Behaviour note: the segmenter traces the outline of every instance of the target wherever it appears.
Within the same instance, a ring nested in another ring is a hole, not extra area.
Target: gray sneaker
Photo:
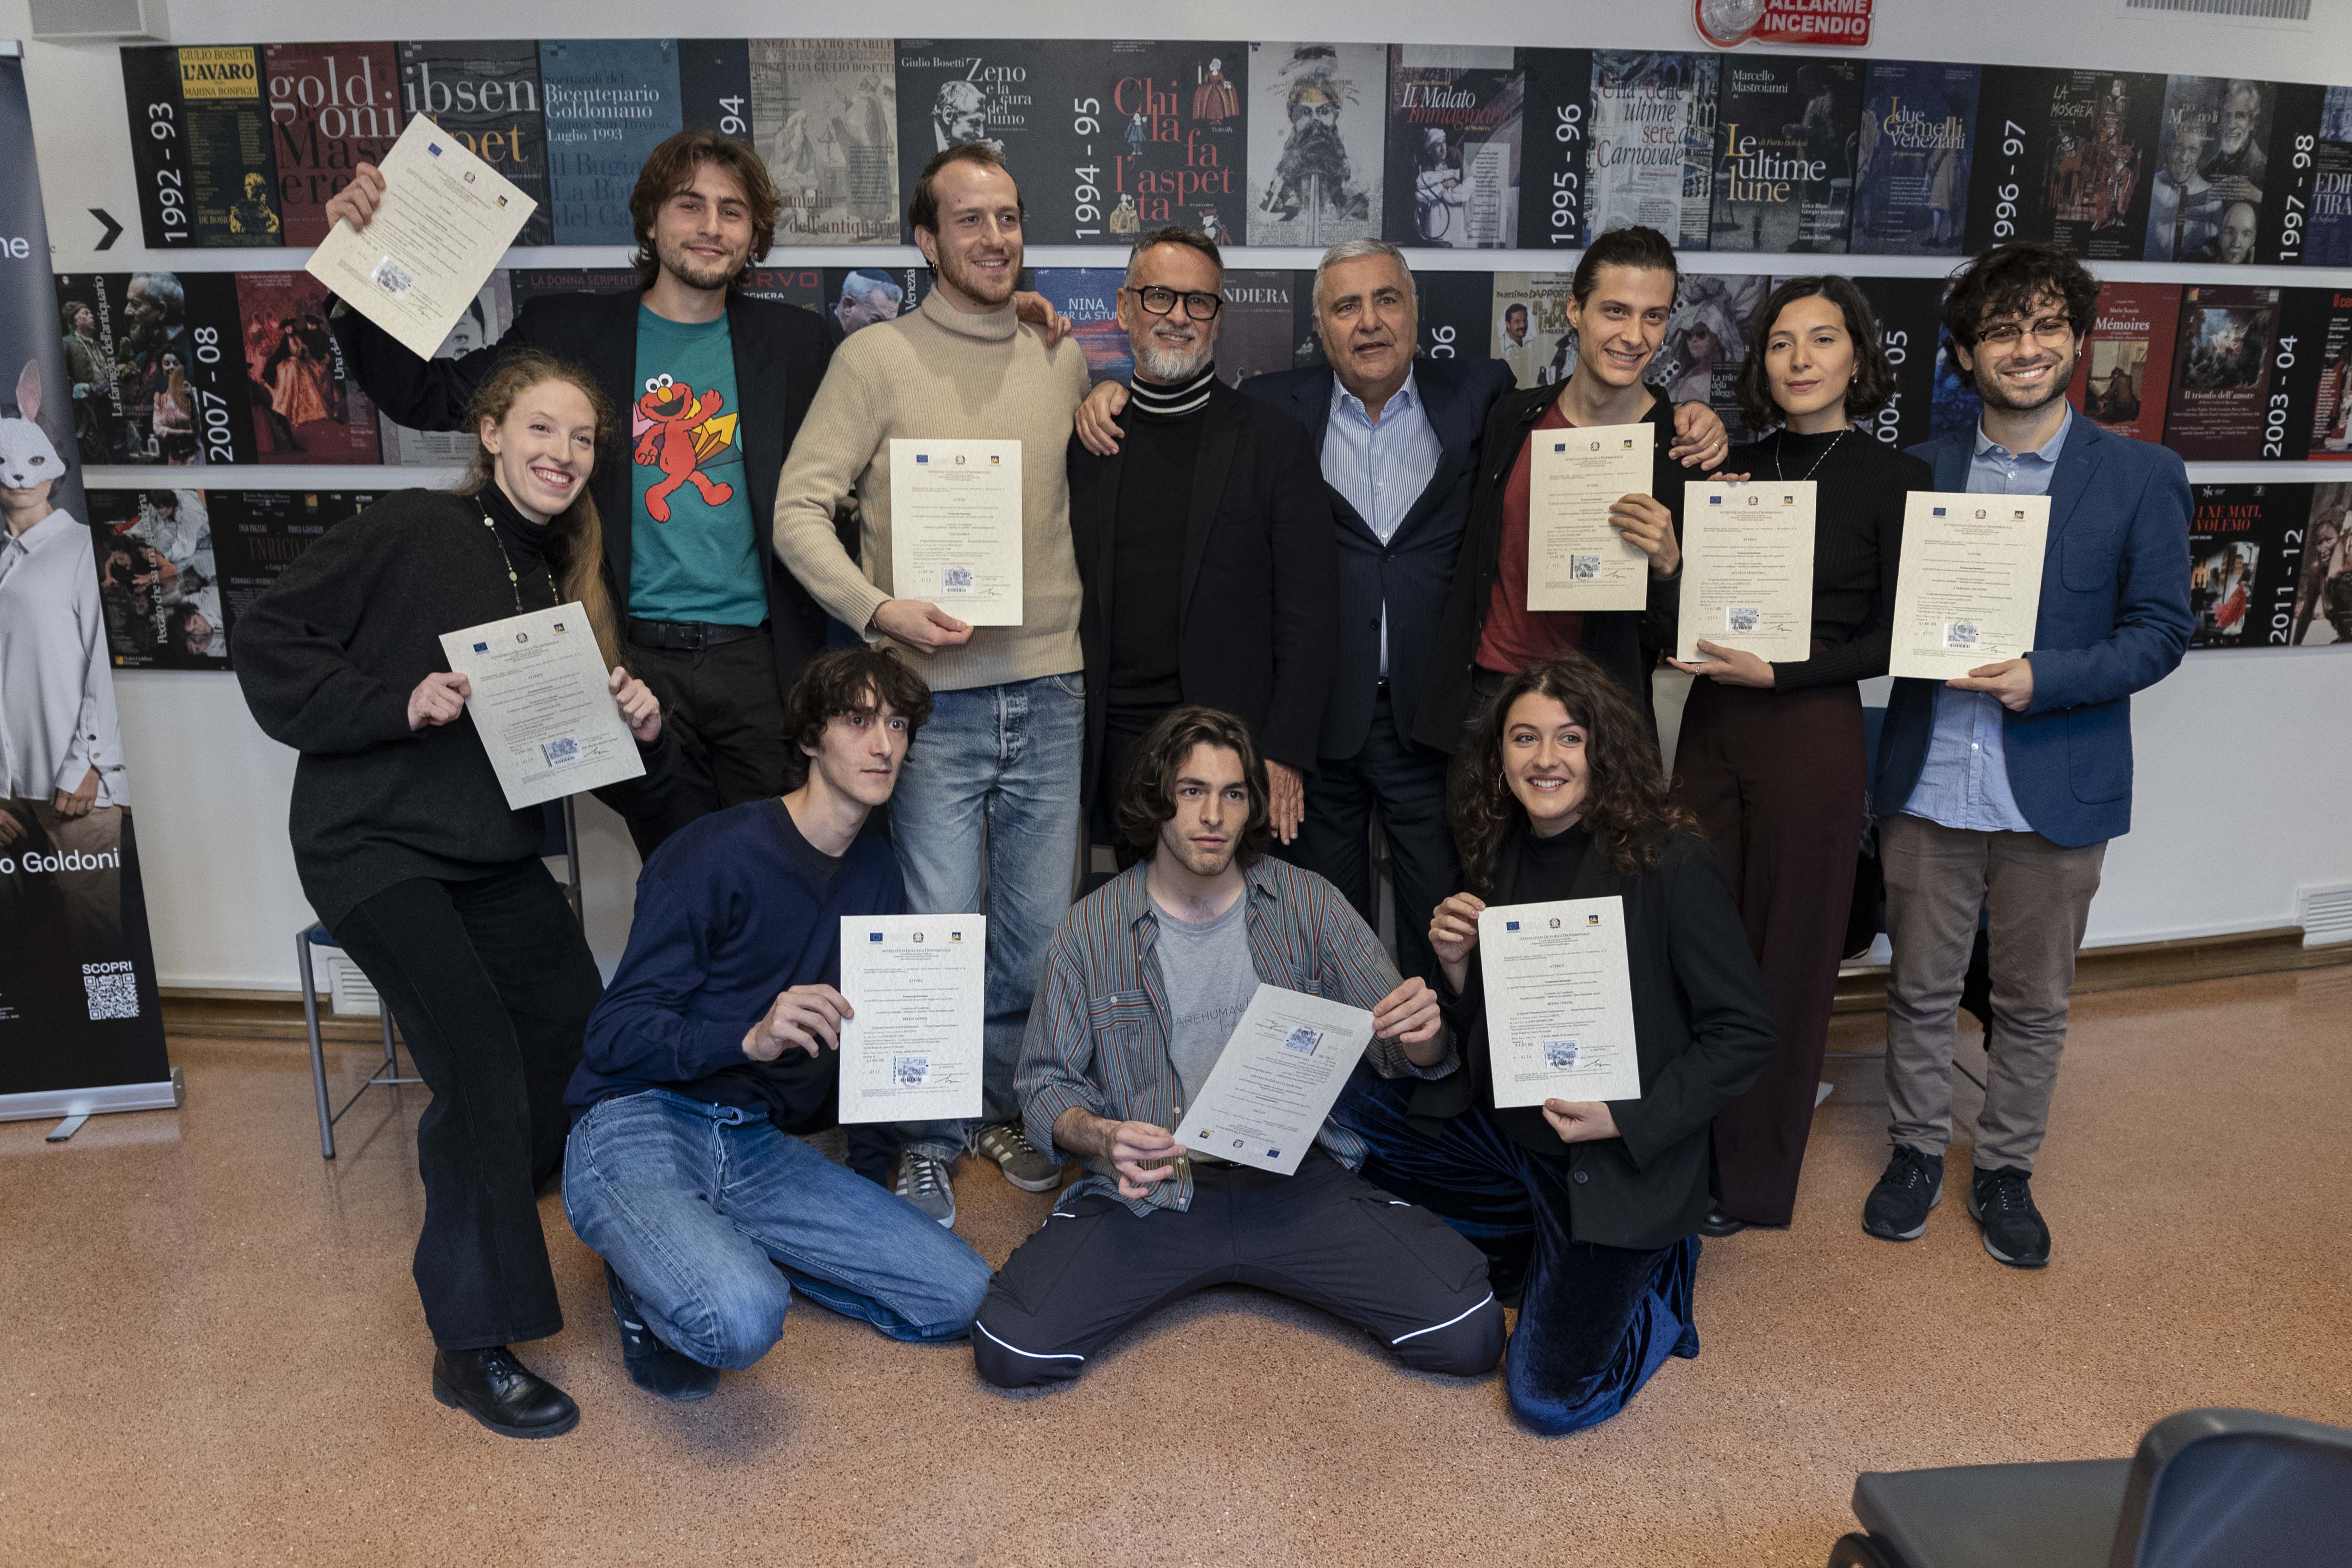
[[[957,1215],[950,1174],[950,1162],[910,1148],[901,1152],[894,1189],[897,1194],[944,1226],[952,1226]]]
[[[1021,1123],[1015,1121],[986,1126],[974,1138],[972,1147],[998,1164],[1008,1181],[1023,1190],[1034,1193],[1049,1192],[1060,1184],[1062,1168],[1036,1148],[1026,1137]]]

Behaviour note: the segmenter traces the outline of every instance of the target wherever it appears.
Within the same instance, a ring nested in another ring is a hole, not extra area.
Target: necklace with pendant
[[[480,520],[488,531],[501,563],[505,567],[517,616],[524,613],[520,600],[519,579],[509,557],[498,535],[496,526],[485,510]]]
[[[1803,475],[1800,475],[1800,482],[1809,479],[1848,432],[1842,428],[1824,447]],[[1787,431],[1784,426],[1776,437],[1775,458],[1776,479],[1785,480],[1786,476],[1782,470],[1781,455]]]

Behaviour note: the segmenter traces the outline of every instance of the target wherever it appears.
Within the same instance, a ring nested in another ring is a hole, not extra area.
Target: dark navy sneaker
[[[2040,1268],[2049,1262],[2051,1241],[2050,1230],[2036,1208],[2030,1188],[2030,1173],[2014,1166],[1990,1170],[1978,1169],[1973,1173],[1969,1212],[1981,1226],[1983,1248],[2002,1264],[2023,1268]]]
[[[693,1402],[706,1397],[716,1390],[720,1370],[704,1365],[662,1342],[651,1330],[632,1293],[608,1264],[606,1268],[608,1299],[621,1339],[625,1370],[633,1384],[658,1397],[676,1402]]]
[[[1943,1176],[1942,1162],[1910,1146],[1896,1143],[1889,1162],[1867,1199],[1862,1223],[1867,1234],[1892,1241],[1912,1241],[1923,1234],[1929,1212],[1940,1203]]]

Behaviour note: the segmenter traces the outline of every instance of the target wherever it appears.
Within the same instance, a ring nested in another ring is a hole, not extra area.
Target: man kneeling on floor
[[[1287,1177],[1187,1152],[1172,1135],[1262,981],[1372,1011],[1371,1061],[1383,1074],[1440,1076],[1456,1065],[1432,990],[1419,978],[1404,982],[1352,906],[1324,879],[1264,856],[1271,836],[1266,775],[1242,720],[1197,705],[1170,710],[1139,744],[1115,818],[1122,839],[1145,858],[1069,911],[1052,940],[1016,1081],[1028,1138],[1041,1149],[1084,1158],[1091,1173],[1065,1191],[1044,1226],[1015,1250],[987,1293],[971,1336],[979,1375],[1000,1387],[1075,1379],[1097,1348],[1159,1307],[1212,1284],[1249,1283],[1327,1310],[1373,1333],[1410,1367],[1468,1376],[1490,1370],[1503,1350],[1503,1319],[1478,1249],[1425,1210],[1395,1201],[1358,1176],[1364,1144],[1328,1120],[1298,1172]]]
[[[922,680],[884,651],[860,647],[830,652],[808,663],[787,700],[787,720],[806,779],[785,795],[742,804],[696,821],[659,846],[642,869],[630,939],[615,976],[588,1024],[584,1055],[566,1096],[577,1117],[567,1148],[562,1196],[573,1231],[602,1258],[630,1380],[664,1399],[698,1400],[715,1388],[719,1368],[748,1368],[777,1342],[793,1289],[903,1342],[949,1341],[965,1334],[991,1273],[973,1248],[879,1184],[898,1154],[894,1129],[849,1128],[850,1171],[835,1164],[792,1133],[822,1126],[836,1089],[840,1025],[853,1011],[838,990],[840,920],[907,912],[898,865],[879,816],[931,702]]]

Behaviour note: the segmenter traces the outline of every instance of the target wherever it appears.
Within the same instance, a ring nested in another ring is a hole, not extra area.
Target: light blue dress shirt
[[[1928,752],[1919,778],[1902,811],[1958,829],[1979,831],[2033,831],[2017,804],[2007,775],[2003,745],[2003,706],[1992,694],[1938,686],[1935,695],[1935,720]],[[1990,440],[1979,426],[1968,475],[1969,492],[2048,495],[2056,462],[2076,416],[2070,407],[2054,436],[2038,449],[2015,454]]]
[[[1334,378],[1330,415],[1320,456],[1324,479],[1360,515],[1384,545],[1389,542],[1435,473],[1442,458],[1442,445],[1428,418],[1412,371],[1402,384],[1385,403],[1377,424],[1370,416],[1362,401]],[[1388,676],[1387,607],[1381,607],[1381,676]]]

